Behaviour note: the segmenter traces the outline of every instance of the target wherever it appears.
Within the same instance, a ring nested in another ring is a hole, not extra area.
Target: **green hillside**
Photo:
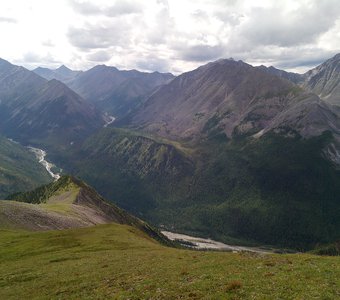
[[[27,149],[16,143],[12,142],[4,137],[0,135],[0,199],[4,199],[8,195],[15,192],[29,190],[34,188],[42,184],[45,184],[51,181],[52,179],[48,173],[42,165],[38,163],[33,153],[29,152]]]
[[[323,257],[305,254],[285,255],[265,255],[245,253],[227,253],[181,250],[162,246],[137,229],[124,225],[112,224],[79,229],[33,233],[0,230],[0,299],[7,299],[218,299],[335,299],[340,297],[340,257]]]
[[[27,192],[16,193],[8,197],[9,201],[0,201],[0,228],[13,229],[19,229],[35,231],[76,228],[92,226],[100,224],[116,223],[129,225],[139,229],[160,242],[168,245],[172,243],[157,230],[145,222],[133,216],[106,200],[101,196],[92,188],[80,180],[71,176],[64,175],[59,180]]]
[[[235,137],[232,141],[215,137],[199,144],[187,144],[171,141],[132,131],[108,128],[86,140],[80,151],[68,151],[66,157],[56,157],[62,167],[68,169],[90,183],[109,199],[114,199],[118,205],[158,226],[162,225],[172,230],[211,237],[229,243],[263,244],[294,248],[300,250],[313,249],[317,244],[333,242],[340,239],[339,205],[340,181],[340,173],[323,155],[324,148],[334,140],[329,131],[318,137],[305,139],[295,132],[290,135],[269,133],[258,139],[251,137]]]

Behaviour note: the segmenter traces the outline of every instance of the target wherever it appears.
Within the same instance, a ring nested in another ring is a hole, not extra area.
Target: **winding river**
[[[195,249],[204,250],[216,250],[225,251],[240,252],[242,251],[259,253],[266,254],[274,252],[270,250],[253,247],[237,246],[225,244],[211,239],[207,239],[198,237],[194,237],[187,235],[165,231],[161,231],[162,234],[166,236],[170,240],[178,242],[184,246]]]
[[[26,147],[33,153],[34,153],[39,163],[43,165],[52,178],[54,178],[55,181],[59,179],[60,178],[60,174],[58,173],[54,173],[52,170],[53,167],[55,167],[55,165],[45,160],[45,158],[47,154],[44,150],[30,146]]]
[[[110,115],[106,114],[105,116],[106,120],[106,124],[105,122],[104,127],[106,127],[114,122],[116,118]]]

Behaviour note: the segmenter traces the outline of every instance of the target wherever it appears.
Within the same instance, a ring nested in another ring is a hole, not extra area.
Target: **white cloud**
[[[340,47],[340,6],[337,0],[288,0],[282,1],[260,0],[131,0],[60,0],[56,1],[36,0],[1,0],[0,5],[0,34],[2,38],[0,57],[30,67],[37,64],[55,66],[59,61],[75,69],[86,69],[103,62],[125,69],[169,71],[177,73],[189,70],[205,62],[223,57],[232,57],[256,64],[273,65],[291,70],[304,70],[321,62],[339,51]]]

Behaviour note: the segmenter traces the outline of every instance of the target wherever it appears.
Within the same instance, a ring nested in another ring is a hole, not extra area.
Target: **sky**
[[[340,52],[340,4],[338,0],[109,0],[0,0],[0,34],[1,38],[0,57],[14,63],[32,69],[39,66],[56,68],[63,64],[75,70],[86,70],[98,64],[110,65],[122,69],[137,69],[143,71],[171,72],[177,74],[191,70],[210,61],[230,57],[255,65],[262,64],[300,73],[308,70]]]

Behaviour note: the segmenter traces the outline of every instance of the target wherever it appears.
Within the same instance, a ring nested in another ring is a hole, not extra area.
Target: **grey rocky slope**
[[[260,66],[258,68],[264,71],[277,76],[288,80],[300,86],[307,91],[308,91],[317,95],[322,99],[327,102],[334,105],[340,105],[340,54],[338,54],[316,67],[310,70],[303,74],[289,72],[271,67]]]
[[[327,130],[338,136],[340,127],[339,118],[339,110],[322,100],[312,93],[306,92],[300,87],[287,80],[240,61],[226,60],[220,60],[201,67],[193,71],[180,75],[168,84],[162,87],[145,101],[144,105],[131,115],[125,121],[129,126],[173,139],[188,140],[196,140],[216,134],[223,134],[229,139],[238,136],[261,135],[265,132],[289,128],[298,132],[305,137],[316,136]]]
[[[303,75],[304,80],[302,84],[303,88],[316,94],[321,98],[327,102],[331,104],[340,105],[340,54],[338,54],[333,57],[315,68],[309,71]]]

